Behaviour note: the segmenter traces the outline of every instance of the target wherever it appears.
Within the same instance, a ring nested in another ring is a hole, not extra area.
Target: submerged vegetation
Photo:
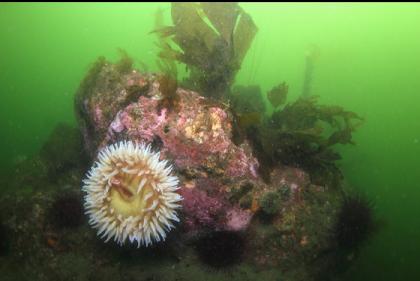
[[[336,161],[341,159],[341,155],[332,148],[337,144],[354,144],[352,138],[352,134],[363,119],[355,113],[345,110],[339,106],[319,105],[317,101],[319,97],[313,96],[308,97],[301,97],[293,103],[287,104],[280,110],[274,112],[270,118],[258,130],[261,141],[262,151],[272,164],[278,161],[284,164],[302,168],[310,173],[312,182],[319,184],[329,184],[334,186],[338,185],[342,175],[336,163]]]
[[[188,71],[188,78],[180,83],[184,87],[192,89],[209,98],[217,105],[226,105],[232,117],[233,134],[232,141],[238,145],[246,141],[251,144],[253,151],[259,162],[259,174],[267,183],[271,182],[270,176],[272,171],[282,165],[297,167],[307,172],[310,176],[311,184],[339,188],[343,177],[337,162],[341,157],[335,148],[338,145],[354,144],[352,136],[363,120],[359,115],[340,106],[319,104],[318,96],[310,95],[310,85],[315,58],[318,52],[312,52],[305,72],[304,93],[295,101],[288,100],[289,84],[285,81],[281,81],[264,95],[259,85],[233,85],[235,76],[240,68],[241,63],[257,32],[257,28],[250,17],[235,3],[213,5],[192,3],[182,4],[175,2],[172,6],[172,18],[174,25],[169,27],[157,26],[155,31],[159,36],[159,67],[164,74],[162,87],[165,106],[176,105],[176,87],[169,91],[168,83],[177,79],[176,63],[184,64]],[[332,232],[333,239],[339,247],[359,247],[372,232],[373,226],[372,208],[364,201],[353,197],[345,199]],[[201,261],[213,267],[221,267],[237,263],[241,259],[244,243],[241,237],[230,237],[235,234],[231,232],[215,232],[204,236],[196,243],[196,249]],[[258,201],[262,215],[260,219],[281,215],[285,221],[294,218],[293,214],[284,214],[280,211],[284,204],[282,197],[289,198],[291,189],[286,188],[286,195],[276,191],[266,192]],[[266,100],[274,110],[271,115],[266,115]],[[248,30],[249,34],[240,41],[243,30]],[[252,198],[248,199],[247,207],[252,205]]]
[[[287,95],[289,86],[285,83],[287,82],[282,82],[282,83],[275,87],[270,90],[267,94],[267,98],[270,102],[273,107],[276,108],[286,102]]]
[[[162,11],[157,13],[154,33],[158,34],[159,59],[158,64],[162,72],[162,88],[164,95],[163,105],[176,105],[176,63],[185,64],[189,75],[181,84],[215,100],[229,103],[229,108],[233,116],[234,142],[238,144],[248,139],[251,143],[260,163],[260,174],[269,182],[269,171],[279,164],[290,165],[304,169],[310,173],[313,182],[319,184],[338,185],[342,177],[336,162],[342,158],[333,148],[336,144],[353,144],[352,134],[362,120],[360,116],[339,106],[317,104],[319,99],[306,93],[295,101],[286,103],[289,85],[283,81],[266,93],[266,98],[276,111],[270,116],[265,116],[265,102],[258,85],[250,86],[233,85],[235,76],[258,30],[251,17],[236,3],[173,3],[171,13],[173,26],[163,26]],[[309,88],[310,80],[305,79],[305,87]],[[313,62],[310,66],[312,72]]]
[[[224,98],[229,91],[231,86],[245,56],[257,32],[257,28],[252,19],[237,3],[206,3],[172,3],[171,15],[174,26],[159,27],[154,31],[160,36],[159,45],[160,49],[159,56],[164,67],[169,67],[174,72],[174,61],[185,64],[189,72],[189,76],[184,83],[187,87],[198,91],[206,96],[219,99]]]
[[[251,143],[260,162],[260,172],[269,182],[268,171],[279,164],[289,165],[303,169],[310,173],[312,182],[318,184],[338,185],[342,177],[340,170],[335,161],[342,159],[339,153],[332,148],[337,144],[353,144],[352,135],[355,130],[361,123],[363,119],[358,115],[339,106],[319,105],[317,95],[307,97],[301,97],[292,103],[288,103],[282,108],[275,111],[271,116],[267,117],[256,111],[243,114],[236,114],[236,133],[240,135],[235,138],[243,141],[246,137]],[[288,90],[284,83],[280,88],[275,88],[268,93],[275,102],[274,106],[280,106],[284,101]],[[235,103],[239,111],[245,106]],[[273,98],[276,91],[282,98]]]

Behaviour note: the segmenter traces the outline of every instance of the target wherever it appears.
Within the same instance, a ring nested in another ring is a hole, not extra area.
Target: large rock
[[[257,171],[259,164],[246,140],[238,146],[232,142],[232,115],[226,106],[210,101],[196,92],[181,88],[176,89],[176,102],[168,104],[162,91],[159,77],[153,74],[145,74],[134,70],[121,73],[115,65],[100,60],[82,84],[76,98],[76,110],[83,135],[85,148],[94,160],[99,150],[110,144],[123,140],[151,143],[154,149],[161,151],[161,158],[170,160],[181,183],[180,193],[184,197],[180,223],[175,231],[169,233],[168,249],[174,247],[185,249],[178,254],[181,260],[190,259],[191,244],[210,245],[199,241],[213,237],[223,237],[224,233],[239,233],[238,239],[245,237],[246,242],[236,244],[247,249],[240,257],[245,261],[263,269],[279,269],[287,280],[310,280],[325,269],[318,261],[321,254],[331,248],[331,230],[341,197],[337,190],[330,190],[325,187],[313,185],[307,173],[300,169],[286,166],[278,166],[270,172],[271,183],[264,182]],[[204,254],[218,253],[216,248]]]

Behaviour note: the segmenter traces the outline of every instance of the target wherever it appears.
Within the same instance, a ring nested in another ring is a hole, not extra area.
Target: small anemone
[[[198,256],[203,263],[214,268],[226,268],[240,263],[243,257],[246,243],[243,235],[238,232],[230,231],[214,231],[216,232],[211,232],[196,241],[195,248]]]
[[[373,203],[367,199],[359,195],[350,195],[345,197],[338,213],[337,219],[334,228],[334,233],[336,241],[339,247],[346,250],[357,249],[367,241],[376,229],[376,225],[374,217]]]

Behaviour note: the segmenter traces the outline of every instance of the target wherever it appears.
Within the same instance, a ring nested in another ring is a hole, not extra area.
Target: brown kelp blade
[[[199,12],[201,8],[198,3],[172,3],[172,19],[175,26],[176,32],[173,40],[187,53],[193,52],[197,46],[194,42],[200,41],[204,42],[204,46],[210,51],[213,47],[217,38],[217,34],[203,20]]]
[[[236,75],[257,31],[256,27],[250,16],[243,11],[236,3],[190,3],[180,2],[171,4],[171,14],[173,26],[165,27],[157,25],[152,33],[156,33],[160,39],[158,47],[160,49],[159,58],[167,60],[174,60],[184,64],[189,71],[189,78],[185,80],[204,95],[219,98],[228,93]],[[161,23],[162,16],[160,11],[157,15],[156,21]]]
[[[237,3],[232,2],[228,3],[222,2],[201,2],[201,6],[205,14],[211,23],[226,42],[231,43],[232,37],[233,32],[238,19],[238,15],[241,13],[241,9],[239,7]]]
[[[233,38],[233,43],[236,63],[240,65],[249,49],[253,40],[257,33],[258,29],[252,19],[251,16],[242,10],[241,15],[240,13],[240,18],[234,31]]]
[[[274,87],[267,93],[267,97],[273,107],[275,108],[285,103],[287,98],[288,90],[289,87],[288,86],[285,82],[283,82],[278,85]]]

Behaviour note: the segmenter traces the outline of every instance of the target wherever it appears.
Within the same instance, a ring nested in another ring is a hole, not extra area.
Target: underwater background
[[[239,84],[259,84],[265,92],[281,81],[286,81],[289,86],[289,99],[295,99],[302,93],[306,53],[315,48],[319,54],[314,64],[311,94],[320,96],[320,103],[339,105],[362,116],[365,120],[352,137],[356,144],[339,148],[343,158],[340,162],[346,181],[375,202],[376,214],[384,221],[382,229],[363,249],[356,262],[346,274],[345,280],[417,280],[420,273],[418,265],[420,249],[419,191],[420,173],[420,36],[420,4],[416,3],[344,3],[268,4],[240,3],[241,7],[249,13],[258,27],[258,32],[235,80]],[[149,33],[154,29],[156,9],[163,8],[166,24],[170,24],[170,3],[32,4],[2,3],[0,9],[0,117],[2,121],[0,155],[1,175],[4,183],[13,166],[37,153],[57,123],[66,122],[76,126],[73,99],[79,85],[93,61],[101,55],[114,62],[119,56],[118,47],[124,50],[134,59],[138,67],[152,71],[158,71],[155,61],[157,49],[155,35]]]

